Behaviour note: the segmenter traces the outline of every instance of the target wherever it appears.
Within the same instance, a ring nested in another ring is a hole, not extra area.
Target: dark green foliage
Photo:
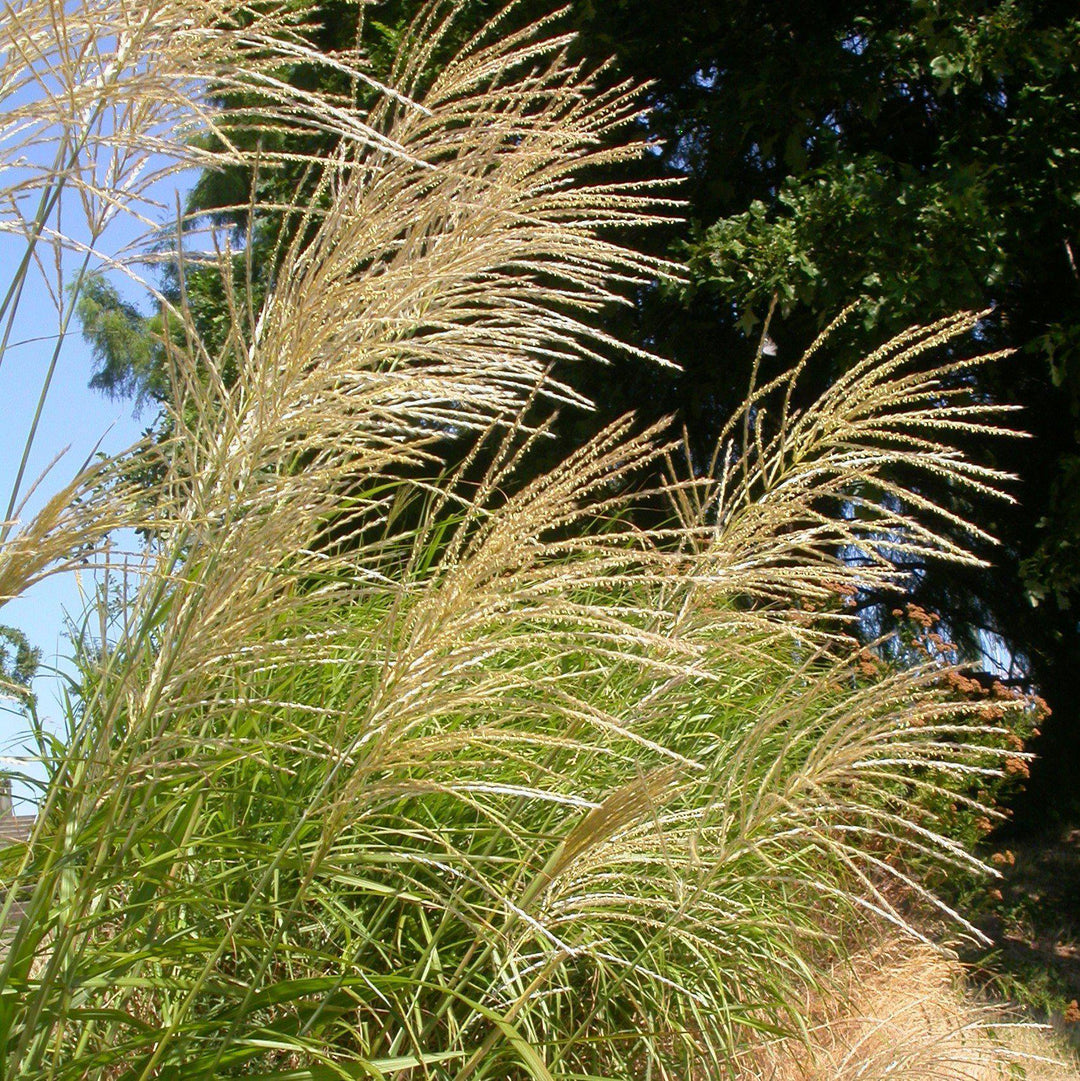
[[[98,366],[89,384],[115,397],[130,396],[159,398],[163,392],[162,352],[155,338],[155,331],[160,332],[160,323],[144,316],[135,305],[122,299],[115,287],[102,276],[92,276],[86,280],[80,292],[76,308],[84,338],[91,347],[92,357]]]
[[[6,697],[13,697],[25,704],[32,710],[35,703],[35,697],[30,688],[31,681],[36,673],[41,659],[41,650],[31,645],[24,632],[13,626],[0,625],[0,694]]]

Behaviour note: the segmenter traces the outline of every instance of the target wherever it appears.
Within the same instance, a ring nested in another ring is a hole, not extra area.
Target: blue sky
[[[67,450],[42,481],[23,512],[24,519],[67,482],[99,443],[104,452],[119,452],[136,440],[152,419],[149,413],[135,419],[131,401],[112,401],[87,386],[92,370],[91,353],[76,329],[65,340],[35,440],[22,490],[23,494],[58,455]],[[58,316],[40,273],[34,274],[24,290],[9,347],[0,364],[0,515],[7,505],[33,413],[56,339]],[[43,669],[63,667],[70,650],[64,634],[65,613],[77,618],[84,609],[83,595],[93,594],[93,581],[84,575],[53,576],[0,610],[0,623],[18,626],[43,653]],[[0,756],[19,755],[25,742],[26,722],[22,715],[0,705]],[[45,670],[35,682],[41,717],[55,730],[57,726],[59,679]],[[0,234],[0,290],[5,291],[24,249],[23,241]]]
[[[21,489],[22,496],[45,473],[20,516],[25,520],[71,479],[94,450],[117,454],[135,442],[154,419],[150,411],[136,418],[131,401],[114,401],[87,387],[93,369],[90,351],[74,321],[62,347]],[[9,344],[0,361],[0,519],[8,505],[27,435],[55,345],[60,320],[56,304],[83,258],[71,250],[60,258],[45,243],[38,245],[38,261],[23,290]],[[63,670],[72,650],[65,634],[68,617],[79,621],[96,589],[92,573],[52,576],[0,610],[0,623],[19,627],[42,653],[42,671],[35,683],[40,717],[51,729],[60,731],[58,693],[61,683],[52,670]],[[98,125],[83,151],[79,170],[83,179],[112,178],[115,161],[123,161],[122,186],[142,214],[171,227],[179,198],[191,187],[196,173],[180,171],[162,179],[159,171],[172,163],[156,154],[113,157],[106,137],[114,116],[107,110],[94,123]],[[20,192],[17,213],[31,220],[40,197],[31,182],[53,168],[59,130],[15,127],[0,139],[0,164],[4,193]],[[0,210],[0,298],[6,293],[26,249],[26,241],[10,229],[17,227],[16,210],[7,202]],[[139,246],[149,224],[119,210],[94,244],[97,251],[116,254]],[[68,185],[49,222],[78,244],[91,243],[86,211],[77,189]],[[26,742],[26,719],[0,702],[0,756],[17,756]],[[146,290],[114,273],[112,279],[126,298],[146,306]],[[41,90],[31,80],[4,99],[6,107],[25,103]],[[119,547],[137,548],[135,536],[117,537]],[[95,215],[112,203],[89,201]]]

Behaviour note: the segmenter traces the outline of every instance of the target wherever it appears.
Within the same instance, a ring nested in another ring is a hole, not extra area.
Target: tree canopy
[[[1074,690],[1080,659],[1080,14],[1065,0],[887,0],[876,4],[777,2],[767,5],[715,0],[673,7],[648,0],[575,0],[564,20],[580,33],[575,48],[592,67],[614,57],[603,78],[650,81],[648,128],[657,148],[637,169],[682,178],[687,220],[641,240],[686,265],[686,283],[642,292],[632,307],[610,316],[619,333],[678,363],[679,371],[623,361],[614,370],[559,373],[598,405],[595,416],[568,411],[559,430],[567,441],[630,409],[649,420],[674,412],[703,453],[746,388],[762,321],[775,303],[770,329],[781,359],[795,359],[837,312],[855,301],[857,310],[819,377],[826,382],[854,358],[902,327],[964,308],[987,311],[974,334],[988,348],[1014,349],[1013,355],[973,376],[972,395],[1023,406],[1018,425],[1033,437],[980,446],[981,458],[1018,475],[1013,506],[978,507],[979,524],[1001,540],[991,571],[916,567],[912,589],[971,643],[1001,640],[1016,663],[1012,678],[1037,685],[1055,710],[1039,747],[1044,757],[1030,789],[1042,804],[1064,809],[1080,766],[1080,719]],[[92,291],[83,307],[84,330],[101,360],[94,382],[116,392],[154,394],[167,383],[154,375],[164,361],[131,307]],[[278,224],[245,222],[242,208],[252,184],[280,185],[290,193],[306,181],[300,167],[256,178],[235,171],[204,176],[192,192],[190,209],[252,231],[258,288],[271,288]],[[417,2],[392,0],[362,9],[334,1],[320,4],[327,49],[360,35],[377,77],[393,82],[390,59]],[[221,289],[195,278],[189,303],[205,335],[226,309]],[[477,0],[458,23],[460,36],[489,17],[495,5]],[[529,21],[548,5],[528,0],[511,17]],[[312,75],[298,66],[288,77],[301,82]]]

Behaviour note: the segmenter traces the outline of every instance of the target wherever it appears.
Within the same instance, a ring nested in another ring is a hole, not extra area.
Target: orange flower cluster
[[[952,642],[938,634],[936,630],[932,630],[926,638],[927,641],[934,645],[936,649],[941,650],[942,653],[951,653],[956,651],[956,642]]]
[[[928,629],[941,619],[936,613],[931,613],[919,606],[913,603],[907,603],[905,610],[906,617],[924,629]]]
[[[979,695],[983,694],[983,688],[980,682],[976,679],[964,676],[960,671],[950,670],[943,675],[946,682],[957,691],[964,694]]]
[[[867,678],[874,678],[880,674],[880,670],[878,662],[868,650],[864,648],[860,651],[856,666],[858,673]]]
[[[857,595],[857,588],[850,583],[829,581],[822,584],[829,590],[842,598],[851,598]]]
[[[1007,774],[1028,778],[1030,774],[1029,766],[1025,760],[1013,757],[1006,758],[1004,767]]]

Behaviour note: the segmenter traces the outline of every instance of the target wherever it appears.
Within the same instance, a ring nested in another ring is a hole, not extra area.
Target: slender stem
[[[12,518],[40,420],[71,319],[76,307],[78,295],[88,270],[90,254],[88,250],[78,271],[69,300],[62,314],[61,323],[48,368],[45,375],[28,435],[25,441],[22,455],[4,517],[4,523],[0,530],[0,545],[6,540],[14,524]]]
[[[752,404],[754,399],[761,362],[778,300],[778,294],[774,292],[770,303],[754,358],[746,401],[746,406],[743,421],[742,444],[742,460],[745,484],[749,473],[749,444]]]
[[[0,305],[0,319],[6,314],[6,324],[0,344],[0,366],[5,356],[22,292],[38,241],[44,230],[45,225],[62,193],[68,169],[74,162],[74,153],[70,158],[66,168],[61,168],[67,151],[68,136],[65,132],[61,140],[51,174],[53,178],[43,189],[26,248]]]

